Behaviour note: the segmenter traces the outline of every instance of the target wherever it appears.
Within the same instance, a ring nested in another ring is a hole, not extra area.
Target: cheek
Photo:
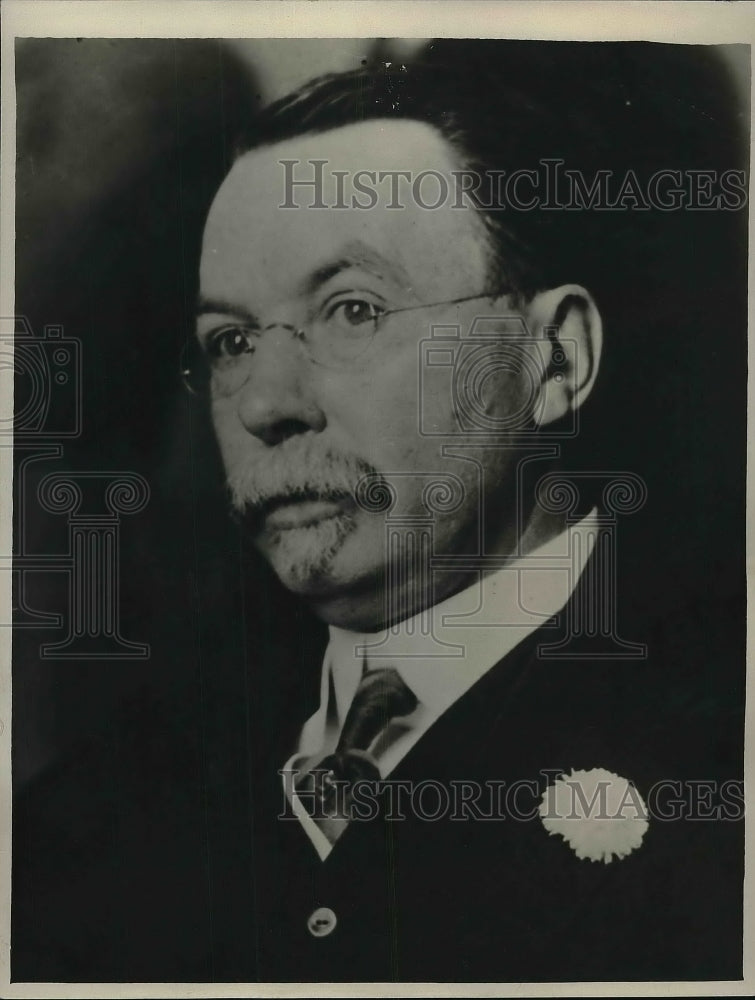
[[[410,469],[413,458],[422,449],[423,441],[420,430],[416,359],[411,356],[389,360],[377,359],[369,370],[351,373],[348,382],[341,380],[329,388],[329,415],[333,433],[348,440],[353,448],[384,472],[394,468],[400,470]]]
[[[244,428],[235,411],[227,406],[216,404],[212,408],[211,417],[214,433],[226,471],[231,471],[248,458],[250,448],[254,448],[255,440]]]

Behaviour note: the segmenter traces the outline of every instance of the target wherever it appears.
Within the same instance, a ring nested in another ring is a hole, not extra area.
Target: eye
[[[366,324],[374,324],[386,310],[375,303],[361,298],[351,297],[339,301],[330,306],[326,312],[326,318],[329,324],[343,330],[358,328]]]
[[[222,362],[236,358],[243,354],[253,351],[252,338],[254,333],[247,328],[238,326],[226,326],[213,331],[205,343],[205,350],[211,362]]]

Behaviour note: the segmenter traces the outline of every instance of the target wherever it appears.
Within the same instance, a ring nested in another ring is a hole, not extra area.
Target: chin
[[[348,539],[354,534],[356,523],[353,517],[344,514],[327,518],[312,524],[275,530],[265,529],[256,544],[286,588],[305,597],[320,597],[332,592],[343,580],[342,555]]]

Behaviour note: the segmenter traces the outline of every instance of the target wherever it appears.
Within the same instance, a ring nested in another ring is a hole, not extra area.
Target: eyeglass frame
[[[513,293],[513,289],[502,288],[496,291],[489,291],[447,300],[404,306],[386,310],[367,322],[374,323],[373,337],[377,333],[379,324],[390,316],[407,312],[462,304],[471,301],[488,298],[492,299]],[[241,354],[254,354],[252,339],[258,339],[269,330],[278,328],[290,331],[295,339],[306,345],[306,329],[285,322],[275,321],[244,336],[247,346]],[[207,353],[198,342],[196,337],[192,336],[182,350],[180,373],[184,387],[193,396],[204,399],[213,394],[198,391],[189,383],[192,373],[192,369],[183,365],[184,357],[189,350],[199,350],[206,359]],[[248,376],[230,396],[235,395],[248,383]],[[327,368],[328,365],[318,361],[309,354],[309,361]],[[343,295],[348,295],[350,291],[345,291]]]

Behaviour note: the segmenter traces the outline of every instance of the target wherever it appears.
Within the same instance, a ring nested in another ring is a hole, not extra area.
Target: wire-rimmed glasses
[[[494,298],[508,294],[508,290],[488,291],[449,300],[385,309],[378,305],[362,292],[353,291],[341,293],[328,299],[306,324],[306,329],[288,323],[272,322],[263,327],[232,321],[220,324],[202,339],[192,337],[184,348],[181,361],[181,376],[186,387],[194,395],[216,398],[227,398],[239,392],[247,382],[253,369],[256,347],[263,335],[273,329],[287,330],[301,345],[308,358],[316,364],[339,370],[346,370],[358,364],[386,320],[398,314],[426,309],[452,306],[479,299]]]

